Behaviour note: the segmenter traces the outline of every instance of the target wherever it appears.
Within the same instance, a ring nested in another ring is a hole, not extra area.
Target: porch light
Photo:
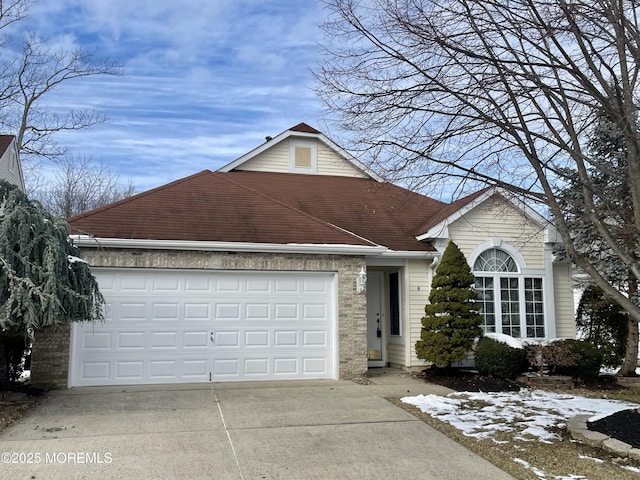
[[[364,267],[361,267],[361,270],[358,275],[356,281],[356,291],[359,295],[365,291],[367,279],[367,275],[365,270]]]

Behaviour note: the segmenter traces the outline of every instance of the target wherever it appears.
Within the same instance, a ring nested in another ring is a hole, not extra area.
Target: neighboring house
[[[79,246],[98,279],[108,304],[105,324],[86,324],[36,336],[32,369],[32,382],[73,386],[123,384],[323,378],[357,379],[370,368],[388,365],[409,369],[425,366],[416,356],[414,346],[420,336],[421,320],[440,253],[451,238],[461,247],[476,275],[486,330],[538,338],[574,337],[574,327],[570,264],[553,262],[553,229],[540,215],[497,188],[486,189],[449,205],[386,182],[318,131],[302,123],[278,135],[216,172],[205,171],[70,219]]]
[[[8,182],[17,186],[24,192],[25,189],[24,179],[20,161],[16,137],[12,135],[0,135],[0,179],[6,180]]]

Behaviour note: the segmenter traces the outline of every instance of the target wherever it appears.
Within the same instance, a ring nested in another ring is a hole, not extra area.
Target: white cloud
[[[131,178],[138,188],[148,188],[206,168],[215,169],[258,146],[267,134],[273,136],[302,121],[319,127],[320,106],[312,91],[313,79],[308,67],[316,63],[323,11],[317,2],[290,0],[220,0],[203,2],[198,0],[42,0],[33,8],[28,27],[64,45],[82,44],[124,62],[126,76],[90,78],[68,83],[42,100],[57,113],[80,108],[94,108],[106,113],[111,122],[88,130],[61,134],[57,140],[76,154],[95,158],[116,166],[122,179]]]

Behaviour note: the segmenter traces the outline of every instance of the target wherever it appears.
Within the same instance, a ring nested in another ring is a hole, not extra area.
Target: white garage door
[[[95,269],[95,273],[107,304],[106,322],[102,323],[73,325],[70,384],[74,386],[291,379],[336,378],[335,297],[335,275],[329,273],[229,272],[121,269]]]

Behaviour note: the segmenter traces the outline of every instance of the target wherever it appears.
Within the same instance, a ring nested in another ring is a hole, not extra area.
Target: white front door
[[[386,365],[385,338],[384,309],[383,295],[384,289],[384,276],[382,272],[371,271],[367,273],[367,332],[368,354],[368,367],[381,367]]]
[[[256,380],[337,378],[335,275],[331,273],[199,271],[124,269],[95,269],[94,273],[107,303],[106,320],[102,323],[74,324],[70,371],[70,386],[78,386]]]

